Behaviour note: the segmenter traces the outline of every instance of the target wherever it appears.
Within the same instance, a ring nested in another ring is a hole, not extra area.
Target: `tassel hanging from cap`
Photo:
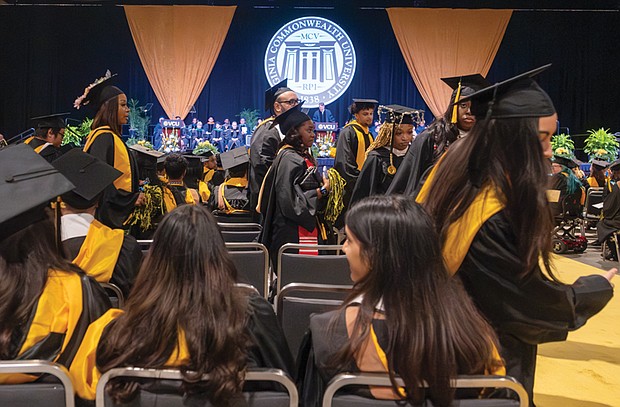
[[[462,89],[461,80],[459,80],[459,82],[455,97],[453,101],[453,109],[451,118],[451,122],[452,124],[456,124],[457,123],[458,115],[458,105],[457,103],[460,98],[461,90]]]
[[[328,176],[331,189],[328,200],[325,212],[325,219],[328,221],[333,223],[340,215],[344,208],[343,197],[346,180],[333,168],[328,169]]]

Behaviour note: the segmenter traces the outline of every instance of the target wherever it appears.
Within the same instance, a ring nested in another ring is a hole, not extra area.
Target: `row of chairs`
[[[75,407],[74,387],[65,367],[47,361],[34,360],[30,361],[0,361],[0,374],[24,373],[29,374],[43,374],[54,377],[55,381],[5,385],[0,385],[0,405],[19,407],[29,407],[35,405],[43,405],[53,407]],[[299,395],[294,383],[286,373],[278,369],[250,369],[245,376],[246,382],[272,382],[279,390],[262,390],[242,393],[246,404],[252,407],[297,407],[299,403]],[[364,385],[373,386],[391,386],[390,379],[386,374],[374,374],[370,373],[356,374],[345,373],[335,376],[325,390],[322,407],[341,407],[370,406],[391,407],[402,406],[398,402],[376,400],[340,392],[344,387]],[[498,376],[459,376],[454,383],[456,389],[479,388],[509,389],[517,398],[473,399],[463,399],[455,400],[454,406],[465,407],[525,407],[529,406],[527,393],[519,383],[510,377]],[[118,406],[107,395],[105,391],[106,384],[112,379],[122,377],[141,381],[154,382],[164,380],[180,383],[182,376],[180,370],[164,369],[148,369],[132,367],[111,369],[102,375],[97,385],[95,405],[99,407]],[[153,406],[166,407],[194,405],[211,405],[198,396],[193,399],[177,392],[156,390],[152,391],[142,388],[138,397],[129,405],[139,407]],[[204,375],[201,380],[205,381],[209,380],[209,375]],[[397,377],[397,385],[403,385],[402,380]]]

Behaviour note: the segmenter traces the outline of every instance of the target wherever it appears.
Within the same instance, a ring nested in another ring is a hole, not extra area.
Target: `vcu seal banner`
[[[274,85],[284,79],[288,79],[288,86],[296,92],[300,98],[305,101],[304,107],[317,108],[320,102],[327,104],[337,99],[344,93],[351,83],[356,69],[356,59],[354,47],[348,35],[336,23],[321,17],[303,17],[294,20],[281,27],[272,38],[267,48],[265,56],[265,72],[270,85]]]

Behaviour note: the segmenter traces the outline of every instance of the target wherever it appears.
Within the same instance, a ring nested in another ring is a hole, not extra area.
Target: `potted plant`
[[[129,115],[130,134],[131,138],[144,139],[148,133],[148,127],[150,123],[150,115],[146,112],[144,106],[139,106],[139,101],[135,99],[130,99],[128,105],[130,110]]]
[[[574,159],[574,150],[575,148],[574,143],[570,135],[564,133],[553,136],[551,140],[551,144],[554,155],[569,159]]]
[[[589,155],[590,162],[595,159],[599,159],[612,162],[617,158],[619,144],[615,136],[606,129],[601,128],[597,130],[588,130],[589,135],[585,141],[584,151]]]
[[[82,145],[84,140],[90,132],[93,119],[85,118],[78,126],[66,125],[65,132],[63,138],[62,145],[72,144],[73,146],[78,147]]]
[[[251,133],[255,126],[257,126],[258,122],[258,118],[260,117],[259,112],[257,109],[248,109],[246,108],[241,111],[239,115],[240,118],[244,118],[246,122],[246,124],[248,128],[248,134]]]

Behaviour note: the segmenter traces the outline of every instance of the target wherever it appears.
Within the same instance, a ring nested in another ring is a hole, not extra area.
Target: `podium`
[[[172,119],[167,119],[162,122],[162,135],[161,133],[163,152],[176,152],[184,150],[184,143],[182,135],[182,128],[184,124],[182,120]]]

